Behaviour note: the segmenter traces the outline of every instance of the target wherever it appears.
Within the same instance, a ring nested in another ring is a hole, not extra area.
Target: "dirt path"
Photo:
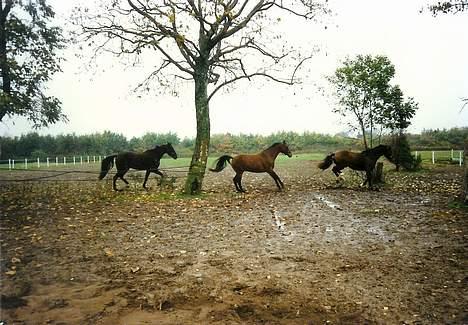
[[[332,175],[316,172],[311,162],[309,167],[279,166],[278,171],[288,188],[285,192],[276,192],[273,180],[261,175],[246,176],[244,182],[250,193],[243,195],[234,194],[230,170],[215,176],[207,175],[206,186],[207,195],[201,199],[177,198],[154,201],[154,193],[132,189],[117,195],[104,184],[81,187],[71,196],[64,196],[63,183],[47,189],[34,189],[25,197],[15,198],[11,186],[4,193],[1,232],[2,320],[9,324],[321,324],[468,324],[466,290],[466,249],[467,209],[450,207],[462,171],[451,166],[419,174],[388,174],[387,187],[377,192],[357,189],[352,180],[343,188],[335,189],[327,185],[333,182]]]

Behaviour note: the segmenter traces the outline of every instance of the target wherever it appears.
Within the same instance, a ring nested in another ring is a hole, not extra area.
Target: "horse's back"
[[[237,172],[241,172],[245,171],[252,172],[265,172],[271,168],[271,163],[265,160],[261,155],[257,154],[243,154],[234,157],[231,163],[232,168]]]
[[[335,164],[345,167],[350,167],[357,170],[366,168],[365,167],[365,157],[360,153],[358,153],[346,150],[343,150],[335,152],[334,158]]]
[[[140,153],[133,152],[129,151],[130,152],[123,152],[118,154],[116,158],[116,165],[117,169],[129,169],[131,168],[139,170],[146,170],[151,168],[155,168],[159,167],[159,163],[158,163],[150,156],[146,152]]]

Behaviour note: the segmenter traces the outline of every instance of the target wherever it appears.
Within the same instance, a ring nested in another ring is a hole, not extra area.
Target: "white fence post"
[[[29,159],[25,158],[25,169],[29,168],[28,167],[28,160]]]
[[[462,166],[463,159],[462,156],[463,158],[462,151],[459,151],[459,166]]]
[[[66,158],[64,155],[63,161],[64,167],[66,164]]]
[[[81,155],[80,157],[80,165],[84,164],[83,163],[83,159]]]
[[[57,156],[55,162],[56,160],[56,166],[58,166],[58,158]]]
[[[76,159],[74,155],[73,158],[73,165],[76,165]]]
[[[93,157],[93,163],[97,162],[96,161],[96,157],[94,155]]]
[[[50,166],[49,157],[46,158],[46,164],[48,168]]]
[[[436,152],[432,151],[432,164],[435,164],[435,153]]]
[[[40,159],[38,156],[37,161],[37,167],[40,168]]]
[[[12,168],[11,160],[10,158],[8,162],[9,166],[9,170],[13,169]]]
[[[12,163],[12,169],[15,169],[15,161],[13,158]]]
[[[90,161],[90,157],[88,154],[87,158],[87,162],[89,165]]]

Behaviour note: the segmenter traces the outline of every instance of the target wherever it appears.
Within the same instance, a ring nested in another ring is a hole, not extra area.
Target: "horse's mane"
[[[267,150],[272,148],[276,146],[281,144],[281,142],[277,142],[273,143],[269,148],[268,146]]]

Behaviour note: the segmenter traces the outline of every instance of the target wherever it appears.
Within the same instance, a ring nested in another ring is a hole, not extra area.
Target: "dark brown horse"
[[[372,175],[376,162],[382,155],[392,162],[392,148],[387,145],[379,145],[377,147],[363,151],[359,153],[345,150],[334,152],[325,157],[323,161],[318,164],[318,167],[323,170],[327,169],[334,163],[335,165],[332,169],[333,173],[340,178],[341,170],[348,167],[354,170],[362,171],[366,171],[366,178],[362,186],[363,186],[367,183],[370,189],[372,186]]]
[[[160,164],[160,160],[163,155],[167,153],[172,159],[177,159],[177,155],[174,149],[170,143],[160,146],[156,145],[154,149],[147,150],[141,153],[129,152],[124,152],[114,155],[109,156],[103,159],[101,165],[101,171],[99,177],[101,181],[113,166],[114,158],[117,169],[117,171],[113,178],[113,189],[117,192],[116,181],[119,178],[127,184],[130,183],[125,179],[123,177],[128,171],[131,168],[138,170],[146,170],[145,180],[144,178],[143,188],[147,189],[146,184],[150,173],[153,172],[163,177],[162,172],[158,169]]]
[[[242,176],[244,172],[250,172],[259,173],[266,172],[274,179],[276,184],[280,191],[285,187],[279,176],[273,171],[275,160],[279,153],[283,153],[289,157],[293,156],[292,155],[285,141],[281,143],[275,143],[265,150],[257,154],[243,154],[233,157],[228,155],[224,155],[217,159],[215,168],[211,168],[210,171],[216,172],[220,172],[226,167],[226,163],[229,162],[236,173],[235,177],[233,179],[234,184],[238,192],[246,192],[242,187],[241,180],[242,182]]]

